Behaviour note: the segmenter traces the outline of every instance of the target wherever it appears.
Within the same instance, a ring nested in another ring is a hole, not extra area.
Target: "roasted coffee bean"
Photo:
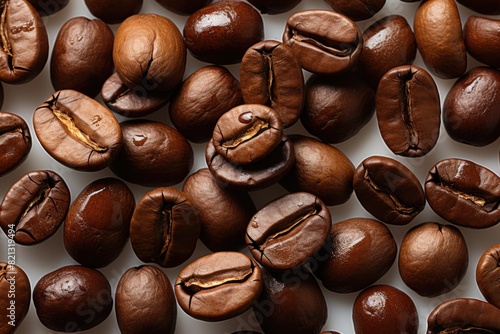
[[[118,326],[122,334],[139,334],[143,333],[158,334],[173,334],[176,326],[177,312],[175,297],[169,278],[160,270],[152,266],[145,265],[128,269],[121,277],[116,288],[115,299],[115,309]]]
[[[359,334],[398,334],[402,333],[415,334],[418,332],[419,322],[418,312],[414,303],[410,297],[404,292],[394,287],[387,285],[376,285],[366,289],[359,294],[354,302],[352,315],[355,332]]]
[[[500,309],[486,302],[471,298],[456,298],[444,302],[438,305],[429,315],[427,321],[427,334],[454,333],[496,333],[500,332]]]
[[[431,75],[427,73],[424,69],[414,65],[403,65],[392,69],[385,74],[380,81],[376,95],[376,114],[381,135],[385,143],[394,154],[409,157],[421,157],[433,149],[439,137],[441,118],[441,109],[439,93],[436,85]]]
[[[0,5],[0,9],[2,13],[2,20],[0,26],[2,33],[2,46],[0,54],[0,81],[11,84],[21,84],[29,82],[37,76],[43,69],[47,61],[49,47],[47,31],[43,22],[39,14],[30,4],[28,0],[3,0]]]
[[[231,334],[262,334],[259,332],[249,330],[247,331],[240,331],[234,332]]]
[[[482,294],[487,301],[500,309],[500,244],[496,244],[487,249],[481,256],[477,264],[475,276],[477,284]]]
[[[17,330],[24,320],[29,310],[31,299],[31,287],[29,278],[22,268],[16,265],[4,262],[0,262],[0,296],[3,296],[0,299],[0,315],[3,319],[0,323],[0,333],[5,334],[12,334]],[[15,262],[15,259],[9,259],[9,261]]]
[[[183,192],[171,187],[155,188],[146,193],[139,201],[134,211],[130,225],[130,241],[135,253],[142,262],[155,262],[163,267],[175,267],[187,260],[194,253],[200,232],[200,221],[197,211]]]
[[[28,0],[28,1],[42,17],[52,15],[58,12],[64,8],[66,7],[66,6],[69,2],[69,0]]]
[[[363,207],[371,214],[385,223],[397,225],[404,225],[409,223],[424,209],[425,203],[425,195],[421,183],[411,170],[398,161],[387,157],[377,156],[371,156],[362,161],[355,171],[353,181],[353,185],[356,196]]]
[[[138,14],[142,8],[143,0],[85,0],[85,3],[91,14],[109,24],[115,24],[123,22],[127,18],[135,14]]]
[[[243,57],[240,67],[240,76],[243,98],[246,104],[262,104],[270,107],[278,112],[283,122],[283,127],[289,127],[297,122],[303,107],[305,94],[304,89],[304,82],[302,70],[291,48],[284,44],[277,41],[267,40],[258,43],[249,48]]]
[[[142,86],[137,86],[130,88],[123,83],[117,73],[113,73],[104,83],[101,90],[101,97],[106,106],[111,110],[116,113],[126,117],[140,117],[148,115],[156,111],[167,104],[172,94],[148,90]]]
[[[361,31],[354,22],[342,14],[327,10],[308,10],[295,13],[288,19],[283,36],[283,42],[291,47],[302,67],[308,71],[320,74],[336,74],[347,71],[353,68],[358,60],[363,48],[363,40]]]
[[[354,166],[347,156],[335,147],[324,143],[314,138],[301,135],[290,135],[289,137],[294,147],[295,157],[293,167],[279,183],[290,192],[296,192],[303,191],[308,192],[317,196],[328,206],[338,205],[344,203],[350,198],[353,191],[352,181],[354,172]]]
[[[205,62],[217,64],[230,64],[239,63],[247,49],[264,38],[264,30],[262,18],[258,11],[246,2],[238,1],[218,1],[210,4],[194,12],[187,20],[184,27],[183,32],[187,48],[194,57]]]
[[[260,10],[262,14],[267,14],[271,15],[283,13],[287,12],[291,10],[299,4],[303,0],[249,0],[249,2]]]
[[[489,15],[496,15],[500,14],[500,2],[498,1],[482,0],[457,0],[457,2],[466,7],[472,10],[482,14]]]
[[[156,0],[160,5],[169,10],[177,14],[182,15],[190,15],[196,11],[210,4],[214,0],[192,0],[188,1],[168,0]]]
[[[321,140],[328,143],[338,143],[343,142],[357,134],[361,128],[363,128],[373,116],[375,109],[375,91],[357,75],[353,73],[330,77],[313,75],[306,81],[306,98],[304,110],[301,116],[301,122],[307,131]]]
[[[118,28],[116,32],[113,50],[113,59],[116,71],[124,83],[131,88],[141,86],[149,90],[155,90],[163,92],[172,91],[182,80],[186,65],[186,48],[181,33],[175,24],[168,18],[155,14],[137,14],[126,19]]]
[[[325,298],[318,284],[312,275],[306,272],[294,273],[287,272],[283,273],[273,273],[269,271],[264,271],[263,277],[264,285],[264,290],[258,301],[254,303],[253,309],[260,326],[265,333],[282,334],[319,334],[327,319],[328,312]]]
[[[246,231],[246,243],[253,257],[262,265],[270,270],[281,271],[297,267],[306,263],[318,252],[325,242],[331,226],[331,215],[329,210],[319,198],[309,193],[300,192],[286,195],[272,201],[263,207],[251,218]],[[295,251],[300,248],[300,252]]]
[[[257,299],[263,289],[262,273],[259,266],[250,258],[242,253],[236,252],[217,252],[199,258],[181,270],[175,282],[175,295],[180,306],[186,313],[194,318],[206,321],[221,321],[237,316],[248,310]]]
[[[245,245],[245,234],[248,223],[256,211],[255,205],[248,193],[232,191],[226,187],[222,187],[218,185],[217,181],[207,168],[203,168],[192,174],[185,181],[182,189],[196,210],[201,224],[200,239],[207,248],[212,252],[223,251],[235,251],[243,249]]]
[[[64,245],[70,256],[79,263],[88,267],[99,268],[107,266],[119,256],[129,238],[129,230],[130,222],[135,205],[135,200],[132,192],[124,182],[118,179],[109,177],[95,180],[84,188],[70,206],[64,225]]]
[[[21,117],[15,114],[6,112],[0,112],[0,155],[2,158],[0,161],[0,176],[7,174],[24,162],[31,150],[32,142],[30,131],[26,121]]]
[[[327,243],[328,247],[328,254],[326,260],[320,259],[318,269],[313,272],[322,282],[323,286],[329,290],[339,293],[350,293],[364,289],[373,284],[383,276],[391,267],[396,259],[397,247],[395,240],[390,231],[384,224],[375,220],[366,218],[351,218],[332,225]]]
[[[231,109],[220,117],[213,132],[212,138],[212,142],[217,153],[230,162],[237,165],[246,165],[251,164],[263,159],[267,156],[281,143],[283,134],[283,124],[279,115],[274,109],[263,105],[255,104],[244,104]]]
[[[399,255],[399,272],[403,281],[408,287],[422,296],[427,297],[435,297],[455,289],[462,280],[467,270],[468,264],[468,251],[466,242],[459,229],[451,225],[442,225],[438,223],[429,222],[417,225],[410,229],[404,237],[401,243]]]
[[[97,270],[77,265],[70,265],[55,270],[43,276],[36,284],[33,291],[33,300],[38,318],[43,325],[53,331],[66,332],[72,332],[88,330],[103,322],[110,315],[113,305],[113,301],[110,284],[105,276]]]
[[[449,91],[443,104],[443,123],[448,134],[452,139],[465,144],[476,146],[485,146],[493,142],[500,137],[500,96],[496,93],[500,88],[500,71],[489,67],[475,67],[455,82]]]
[[[112,112],[95,100],[83,94],[73,90],[62,90],[56,92],[34,111],[33,124],[38,140],[47,153],[59,162],[68,167],[82,171],[95,171],[105,169],[117,155],[121,148],[123,139],[120,125]]]
[[[432,209],[441,217],[451,223],[461,226],[473,228],[487,228],[500,223],[500,177],[485,167],[464,159],[444,159],[432,167],[425,182],[425,191],[427,200]]]
[[[123,148],[109,167],[119,177],[129,182],[145,186],[157,187],[162,186],[170,186],[181,182],[188,174],[192,167],[194,158],[193,151],[188,141],[177,131],[168,125],[158,122],[143,119],[122,122],[121,126],[123,134]]]
[[[386,72],[398,66],[410,64],[415,60],[417,48],[415,38],[412,30],[405,17],[398,15],[386,16],[369,26],[363,33],[363,51],[356,67],[357,70],[370,85],[374,89],[376,89],[380,80]]]
[[[500,68],[500,59],[498,55],[500,52],[500,43],[496,38],[500,33],[500,20],[491,19],[483,17],[473,16],[469,16],[464,26],[464,39],[467,52],[477,60],[485,64],[496,68]]]
[[[462,25],[458,9],[454,0],[424,0],[417,9],[414,20],[414,32],[418,48],[426,66],[432,73],[441,78],[447,79],[460,77],[465,71],[467,67],[467,56],[464,42],[462,34]]]
[[[8,234],[16,243],[24,245],[31,245],[44,241],[55,233],[64,220],[70,204],[70,192],[65,182],[57,173],[47,170],[40,170],[27,173],[12,185],[5,195],[0,206],[0,225],[6,234]]]
[[[336,331],[324,331],[320,333],[323,334],[342,334]]]
[[[385,0],[350,0],[352,1],[344,0],[325,0],[327,4],[331,6],[335,11],[345,15],[351,19],[355,21],[359,21],[368,19],[374,16],[378,12],[382,9],[386,2]]]

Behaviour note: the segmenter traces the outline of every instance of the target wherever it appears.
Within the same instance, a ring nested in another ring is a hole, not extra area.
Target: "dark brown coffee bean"
[[[140,117],[148,115],[156,111],[167,104],[171,96],[171,93],[164,93],[152,90],[149,90],[142,86],[137,86],[130,88],[123,83],[117,73],[114,73],[106,80],[102,86],[101,93],[101,97],[106,106],[111,110],[116,113],[126,117]]]
[[[302,111],[304,100],[304,82],[302,70],[291,48],[284,44],[277,41],[267,40],[258,43],[249,48],[242,59],[240,67],[240,76],[243,98],[246,104],[258,104],[267,105],[278,112],[283,122],[283,127],[289,127],[297,122]]]
[[[0,176],[7,174],[24,162],[31,150],[32,142],[30,131],[28,126],[24,119],[16,114],[5,112],[0,112],[0,155],[2,158],[0,161]]]
[[[359,21],[368,19],[374,16],[378,12],[380,11],[385,4],[386,0],[350,0],[325,0],[327,4],[331,6],[335,11],[345,15],[351,19],[355,21]]]
[[[304,110],[301,116],[301,121],[307,131],[321,140],[328,143],[339,143],[345,141],[358,133],[361,128],[365,126],[372,117],[375,110],[375,92],[357,75],[353,73],[331,77],[313,75],[307,80],[306,87],[306,100]]]
[[[231,334],[262,334],[259,332],[249,330],[247,331],[240,331],[234,332]]]
[[[487,228],[500,223],[500,177],[485,167],[464,159],[444,159],[433,166],[429,173],[425,182],[425,189],[427,201],[433,210],[444,219],[451,223],[461,226],[473,228]]]
[[[237,165],[246,165],[251,164],[263,159],[271,153],[281,142],[283,134],[283,124],[278,113],[271,108],[263,105],[251,104],[244,104],[231,109],[220,117],[213,132],[212,142],[217,153],[230,162]]]
[[[177,312],[175,297],[169,278],[160,270],[152,266],[145,265],[128,269],[121,277],[116,288],[115,299],[115,309],[118,326],[122,334],[139,334],[143,333],[158,334],[173,334],[176,326]]]
[[[467,270],[468,264],[468,250],[466,242],[461,232],[454,226],[429,222],[420,224],[409,230],[402,240],[400,248],[398,265],[400,274],[403,281],[408,287],[422,296],[427,297],[435,297],[454,290],[462,280]]]
[[[106,168],[116,156],[122,147],[122,135],[120,125],[112,112],[93,99],[79,92],[72,90],[62,90],[56,92],[34,111],[33,124],[38,139],[46,152],[59,162],[70,168],[83,171],[96,171]]]
[[[487,249],[481,256],[478,261],[475,274],[478,287],[486,300],[490,303],[499,308],[500,308],[500,244],[496,244]]]
[[[500,2],[498,1],[484,0],[457,0],[457,2],[466,7],[472,10],[482,14],[489,15],[496,15],[500,14]]]
[[[135,14],[139,13],[141,9],[143,4],[143,0],[85,0],[85,3],[91,14],[109,24],[115,24],[123,22],[127,18]]]
[[[493,142],[500,137],[500,97],[496,93],[500,88],[500,71],[489,67],[478,67],[471,70],[455,82],[449,91],[443,104],[443,123],[448,134],[453,140],[470,145],[477,146],[485,146]]]
[[[417,9],[414,20],[414,31],[418,49],[427,68],[438,77],[446,79],[459,77],[464,73],[467,67],[467,56],[464,42],[462,34],[462,25],[458,9],[454,0],[424,0]]]
[[[376,95],[376,113],[380,132],[385,143],[394,154],[409,157],[420,157],[428,153],[436,144],[439,137],[441,118],[441,107],[439,93],[433,78],[424,69],[414,65],[403,65],[392,69],[385,74],[380,81]]]
[[[113,305],[113,301],[110,284],[105,276],[97,270],[77,265],[72,265],[60,268],[45,275],[38,281],[33,290],[33,300],[38,318],[43,325],[53,331],[68,332],[84,331],[93,328],[104,321],[110,315]]]
[[[500,309],[486,302],[471,298],[456,298],[444,302],[438,305],[429,315],[427,321],[427,334],[456,333],[500,333]]]
[[[263,207],[251,218],[246,231],[246,243],[253,257],[266,268],[276,271],[281,271],[294,268],[304,264],[323,246],[331,226],[331,215],[329,210],[319,198],[309,193],[301,192],[286,195],[272,201]]]
[[[473,16],[469,16],[464,26],[464,39],[467,52],[477,60],[485,64],[496,68],[500,68],[500,59],[498,55],[500,52],[500,43],[496,38],[500,33],[500,20],[491,19],[483,17]]]
[[[238,1],[221,1],[212,3],[194,12],[186,21],[183,32],[187,48],[194,57],[205,62],[217,64],[228,64],[239,63],[247,49],[264,38],[264,30],[262,18],[258,11],[246,2]]]
[[[139,201],[134,211],[130,225],[130,240],[135,253],[141,261],[157,263],[163,267],[175,267],[187,260],[194,253],[200,232],[200,221],[197,211],[183,192],[169,186],[148,191]]]
[[[90,20],[84,17],[76,17],[67,21],[60,29],[56,38],[52,51],[50,66],[50,76],[53,87],[56,91],[64,89],[72,89],[94,98],[100,91],[102,86],[106,80],[113,72],[113,62],[112,53],[114,36],[113,32],[107,24],[100,20]]]
[[[55,233],[64,220],[70,204],[70,192],[64,180],[57,173],[47,170],[28,172],[12,185],[5,195],[0,206],[0,225],[6,234],[12,235],[12,238],[16,243],[24,245],[31,245],[44,241]]]
[[[107,266],[119,256],[128,240],[130,222],[135,206],[135,201],[133,193],[123,181],[115,178],[104,178],[94,181],[84,188],[70,206],[64,225],[64,245],[70,256],[79,263],[88,267],[99,268]]]
[[[28,0],[5,0],[0,4],[0,8],[3,17],[1,25],[2,32],[2,48],[0,54],[0,81],[11,84],[21,84],[29,82],[37,76],[43,69],[47,61],[49,47],[47,31],[43,22],[39,14],[30,4]]]
[[[186,48],[181,33],[175,24],[168,18],[155,14],[137,14],[126,19],[118,28],[115,35],[115,41],[113,49],[113,59],[116,71],[124,83],[131,88],[141,86],[149,90],[155,90],[163,92],[172,91],[182,80],[186,65]]]
[[[328,238],[329,252],[326,261],[320,261],[318,270],[313,271],[322,282],[323,286],[332,291],[339,293],[350,293],[364,289],[376,282],[390,269],[396,259],[397,247],[395,240],[390,231],[384,224],[375,220],[366,218],[352,218],[332,225]]]
[[[255,205],[248,193],[232,191],[226,187],[220,187],[217,181],[207,168],[203,168],[192,174],[185,180],[182,191],[187,195],[192,205],[196,208],[201,225],[200,239],[207,248],[213,252],[222,251],[234,251],[241,250],[245,245],[245,234],[248,223],[256,211]]]
[[[357,168],[354,174],[353,185],[355,193],[359,201],[368,212],[385,223],[397,225],[404,225],[409,223],[424,209],[425,203],[425,195],[421,183],[411,170],[396,160],[387,157],[377,156],[372,156],[363,160]]]
[[[410,297],[404,292],[394,287],[387,285],[375,285],[364,290],[356,297],[353,307],[353,321],[355,332],[359,334],[398,334],[402,333],[415,334],[418,332],[419,322],[418,312],[414,303]]]
[[[193,151],[188,141],[177,131],[168,125],[158,122],[143,119],[122,122],[121,126],[123,134],[123,148],[110,166],[110,169],[118,176],[129,182],[146,186],[156,187],[173,185],[181,182],[188,174],[192,167],[194,158]]]
[[[363,44],[362,33],[355,23],[342,14],[327,10],[307,10],[295,13],[288,19],[283,36],[283,42],[291,47],[302,67],[308,71],[320,74],[337,74],[352,69],[358,60],[363,48]]]
[[[199,258],[181,270],[175,282],[175,294],[180,307],[189,315],[197,319],[208,321],[219,321],[229,319],[241,314],[249,309],[259,296],[263,288],[262,274],[259,266],[250,258],[242,253],[236,252],[217,252]]]
[[[287,12],[291,10],[299,4],[303,0],[249,0],[249,2],[260,10],[262,14],[267,14],[271,15],[283,13]]]
[[[3,298],[0,298],[0,315],[3,319],[0,323],[0,333],[5,334],[12,334],[17,330],[24,320],[29,310],[31,299],[31,287],[29,278],[22,268],[16,265],[4,262],[0,262],[0,295]],[[9,258],[8,262],[12,263],[16,262],[15,255],[14,258]],[[9,248],[11,245],[9,242]]]
[[[182,15],[190,15],[196,11],[210,4],[214,0],[192,0],[188,1],[168,0],[156,0],[160,5],[169,10],[177,14]]]
[[[66,6],[69,2],[69,0],[28,0],[28,1],[42,17],[52,15],[58,12],[64,8],[66,7]]]

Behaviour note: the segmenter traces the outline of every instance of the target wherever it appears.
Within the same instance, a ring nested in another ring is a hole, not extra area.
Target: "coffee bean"
[[[378,12],[382,9],[386,2],[385,0],[356,0],[352,1],[340,0],[326,0],[326,3],[336,11],[346,16],[355,21],[359,21],[368,19],[374,16]]]
[[[66,7],[69,2],[69,0],[28,0],[28,1],[42,17],[52,15],[60,11],[64,8]]]
[[[485,64],[496,68],[500,68],[500,60],[497,56],[500,51],[500,44],[495,37],[500,33],[500,20],[491,19],[483,17],[473,16],[469,16],[464,26],[464,39],[467,52],[477,60]]]
[[[0,315],[3,319],[0,323],[0,333],[5,334],[13,334],[23,322],[29,310],[31,299],[31,287],[29,278],[23,269],[16,265],[4,262],[0,262],[0,296],[3,296],[0,299]]]
[[[249,2],[260,10],[262,14],[266,14],[273,15],[287,12],[291,10],[299,4],[303,0],[249,0]]]
[[[482,14],[489,15],[496,15],[500,14],[500,2],[496,1],[482,0],[457,0],[458,3],[472,10]]]
[[[24,245],[30,245],[42,242],[53,235],[57,230],[64,220],[70,204],[70,192],[65,182],[57,173],[47,170],[40,170],[27,173],[12,185],[5,195],[0,206],[0,225],[7,235],[12,225],[14,232],[13,240],[17,243]]]
[[[262,274],[258,265],[250,258],[242,253],[234,252],[217,252],[199,258],[182,269],[175,282],[175,294],[180,307],[189,315],[197,319],[208,321],[219,321],[229,319],[241,314],[249,309],[259,296],[263,288]]]
[[[173,334],[176,326],[177,312],[175,297],[169,278],[160,270],[152,266],[145,265],[128,269],[121,277],[116,288],[115,297],[115,309],[118,326],[122,334],[138,334],[143,333],[158,334],[162,333]]]
[[[500,244],[496,244],[487,249],[481,256],[477,263],[476,272],[476,282],[482,294],[487,301],[500,309],[500,296],[499,292],[500,286]]]
[[[5,112],[0,112],[0,155],[2,158],[0,161],[0,176],[7,174],[24,162],[31,150],[32,142],[30,131],[28,126],[24,119],[16,114]]]
[[[363,45],[362,33],[355,23],[347,17],[339,13],[327,10],[306,10],[292,14],[288,19],[283,36],[283,42],[291,47],[302,67],[306,70],[314,73],[323,74],[336,74],[347,71],[353,68],[357,62],[362,51]]]
[[[262,334],[259,332],[249,330],[247,331],[240,331],[234,332],[231,334]]]
[[[109,24],[115,24],[123,22],[127,18],[131,16],[139,13],[141,9],[143,4],[143,0],[85,0],[85,3],[91,14]]]
[[[500,223],[500,177],[486,167],[464,159],[445,159],[440,161],[431,168],[425,182],[425,191],[427,200],[432,209],[441,217],[451,223],[461,226],[472,228],[487,228]]]
[[[200,222],[197,211],[188,199],[184,193],[174,188],[164,187],[148,191],[139,201],[134,211],[130,225],[130,240],[135,253],[141,261],[157,263],[163,267],[175,267],[187,260],[194,252],[200,233]]]
[[[156,0],[160,5],[169,10],[177,14],[182,15],[190,15],[196,11],[210,4],[214,0],[192,0],[188,1],[166,0]]]

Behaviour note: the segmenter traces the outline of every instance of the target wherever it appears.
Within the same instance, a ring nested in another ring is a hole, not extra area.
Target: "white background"
[[[29,124],[33,139],[33,146],[29,157],[19,168],[0,179],[0,195],[2,199],[9,186],[27,172],[40,169],[50,169],[60,174],[70,187],[73,200],[88,183],[99,178],[113,175],[108,169],[93,173],[77,172],[63,166],[51,158],[41,147],[34,133],[31,120],[34,109],[53,93],[49,75],[48,62],[43,72],[33,82],[20,86],[4,85],[5,101],[2,110],[16,113],[24,118]],[[455,142],[448,137],[442,125],[438,145],[425,157],[414,159],[397,157],[390,152],[382,140],[374,117],[355,137],[335,146],[344,152],[356,166],[365,158],[372,155],[385,155],[399,160],[411,169],[422,182],[431,166],[443,158],[457,157],[472,160],[489,168],[499,174],[499,140],[485,147],[477,148]],[[399,276],[396,262],[391,269],[378,283],[390,284],[400,288],[410,295],[418,307],[420,323],[419,333],[425,333],[427,315],[439,302],[456,297],[473,297],[482,298],[475,282],[475,268],[479,257],[489,247],[500,242],[500,225],[486,230],[472,230],[460,227],[468,243],[470,259],[467,275],[457,288],[445,295],[433,299],[419,297],[403,284]],[[36,246],[16,246],[16,263],[29,274],[32,288],[42,276],[64,265],[75,264],[63,248],[62,227],[52,238]],[[209,323],[196,320],[188,316],[179,307],[176,333],[230,333],[236,330],[247,329],[260,330],[253,320],[251,311],[233,319],[217,323]],[[323,330],[336,330],[346,334],[354,332],[351,318],[352,306],[357,293],[343,295],[324,290],[328,305],[328,320]],[[49,34],[51,47],[59,29],[65,21],[76,16],[92,17],[82,0],[71,0],[67,7],[53,16],[44,18]],[[128,243],[120,257],[114,262],[101,270],[110,280],[113,291],[122,273],[131,267],[141,264]],[[390,14],[399,14],[406,17],[411,26],[418,3],[405,3],[398,0],[388,0],[385,6],[374,18],[359,23],[362,30],[375,21]],[[352,217],[371,217],[360,205],[354,195],[343,205],[330,208],[334,223]],[[265,26],[265,38],[280,40],[289,13],[273,16],[263,15]],[[409,226],[389,226],[399,246],[403,236],[409,228],[423,222],[434,221],[444,223],[428,206]],[[17,334],[53,333],[40,324],[32,303],[29,312]],[[141,13],[157,13],[171,18],[182,32],[186,18],[169,12],[152,0],[146,0]],[[251,194],[258,208],[285,192],[277,185]],[[87,332],[92,333],[119,333],[113,309],[112,313],[102,324]],[[193,146],[195,153],[195,162],[192,172],[206,166],[203,157],[205,144],[197,144]],[[322,0],[305,0],[292,11],[314,8],[329,8]],[[436,80],[442,101],[454,80]],[[145,118],[159,120],[169,124],[167,107]],[[0,260],[6,261],[7,256],[7,237],[0,232]],[[188,65],[186,76],[198,68],[207,64],[199,62],[188,55]],[[190,261],[209,252],[199,241],[197,249]],[[175,269],[163,269],[173,283],[182,265]],[[129,184],[138,199],[149,189]],[[285,133],[306,133],[299,123]],[[472,12],[459,5],[463,23]],[[238,78],[238,65],[227,66]],[[477,62],[469,58],[469,68],[477,66]],[[414,64],[423,65],[419,54]]]

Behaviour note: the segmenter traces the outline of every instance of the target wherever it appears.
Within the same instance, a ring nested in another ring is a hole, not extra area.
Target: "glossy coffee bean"
[[[15,114],[7,112],[0,112],[0,155],[2,158],[0,161],[0,176],[7,174],[24,162],[31,150],[32,144],[32,140],[29,128],[25,120],[21,117]]]
[[[350,293],[364,289],[373,284],[383,276],[391,267],[396,259],[397,247],[395,240],[390,231],[384,224],[375,220],[366,218],[351,218],[332,225],[328,239],[328,257],[319,263],[319,268],[314,273],[322,282],[323,286],[329,290],[339,293]]]
[[[13,184],[6,193],[0,205],[0,225],[6,234],[8,234],[16,243],[24,245],[30,245],[40,243],[53,235],[57,230],[65,219],[70,203],[70,192],[64,180],[56,173],[48,170],[30,171]]]
[[[194,57],[205,62],[217,64],[230,64],[239,63],[247,49],[264,38],[263,20],[259,12],[246,2],[238,1],[218,1],[210,4],[194,12],[186,21],[183,32],[187,48]]]
[[[97,101],[83,94],[73,90],[62,90],[56,92],[34,111],[33,124],[37,138],[46,152],[59,162],[68,167],[82,171],[95,171],[103,169],[109,165],[121,149],[123,140],[120,125],[114,115]]]
[[[141,9],[143,4],[143,0],[85,0],[85,3],[91,14],[95,16],[105,22],[109,24],[115,24],[123,22],[127,18],[131,16],[139,13]]]
[[[431,75],[422,68],[414,65],[402,65],[388,71],[380,80],[376,96],[376,114],[380,132],[385,143],[394,154],[409,157],[421,157],[433,149],[439,137],[441,120],[441,104],[438,89]]]
[[[327,4],[331,6],[335,11],[345,15],[351,19],[355,21],[359,21],[368,19],[374,16],[378,12],[380,11],[385,4],[386,0],[377,0],[373,1],[367,0],[356,0],[352,1],[342,0],[325,0]]]
[[[38,281],[33,290],[33,300],[38,318],[43,325],[53,331],[66,332],[84,331],[93,328],[104,321],[110,315],[113,305],[113,299],[110,285],[107,279],[101,272],[87,267],[76,265],[70,265],[55,270],[45,275]]]
[[[386,223],[396,225],[405,225],[409,223],[424,209],[425,203],[425,196],[424,191],[420,182],[413,172],[400,162],[391,158],[380,156],[371,156],[362,161],[354,173],[353,185],[355,193],[361,205],[370,213],[378,219]]]
[[[212,136],[216,124],[219,118],[225,113],[231,109],[243,103],[241,88],[239,82],[226,68],[221,66],[212,65],[200,68],[190,75],[175,92],[169,107],[169,113],[170,119],[175,128],[180,132],[189,140],[196,143],[208,142]]]
[[[496,244],[487,249],[481,256],[476,267],[476,281],[481,293],[488,302],[499,308],[500,308],[500,244]]]
[[[500,98],[496,93],[500,88],[500,71],[489,67],[475,67],[455,82],[449,91],[443,104],[443,123],[448,134],[452,139],[465,144],[476,146],[484,146],[490,144],[500,137]]]
[[[291,10],[299,4],[303,0],[249,0],[249,2],[260,10],[262,14],[267,14],[271,15],[283,13],[287,12]]]
[[[50,74],[52,85],[56,91],[64,89],[72,89],[94,98],[100,91],[103,84],[112,73],[114,68],[113,64],[112,53],[114,36],[113,32],[107,24],[100,20],[90,20],[84,17],[75,17],[65,22],[58,32],[52,52],[50,66]]]
[[[355,332],[359,334],[397,334],[402,333],[415,334],[418,332],[419,322],[418,312],[414,303],[410,297],[404,292],[394,287],[387,285],[374,285],[361,292],[356,298],[354,302],[352,316]]]
[[[175,294],[180,307],[189,315],[194,318],[206,321],[219,321],[229,319],[241,314],[249,309],[259,296],[263,288],[262,274],[259,266],[250,258],[242,253],[236,252],[216,252],[202,257],[187,265],[179,274],[175,282]]]
[[[123,134],[123,148],[109,167],[119,177],[129,182],[145,186],[157,187],[162,186],[169,186],[179,183],[187,176],[193,165],[193,151],[188,141],[177,131],[168,125],[158,122],[142,119],[121,122],[121,127]]]
[[[456,227],[449,225],[442,225],[438,223],[429,222],[417,225],[408,231],[402,240],[399,253],[399,272],[404,283],[411,289],[420,295],[426,297],[435,297],[454,290],[462,280],[468,268],[468,250],[466,242],[461,232]]]
[[[193,0],[189,1],[167,0],[156,0],[160,5],[169,10],[177,14],[182,15],[190,15],[196,11],[210,4],[214,0]]]
[[[500,20],[474,16],[469,16],[464,26],[464,39],[467,52],[477,60],[492,67],[499,68],[500,66],[500,60],[497,56],[500,51],[500,44],[495,37],[500,33]]]
[[[135,253],[142,262],[155,262],[163,267],[175,267],[187,260],[194,253],[200,232],[200,222],[197,211],[183,192],[171,187],[161,187],[147,192],[139,201],[134,211],[130,225],[130,241]]]
[[[30,5],[29,1],[25,0],[5,0],[0,5],[3,17],[2,26],[4,30],[2,37],[2,49],[0,53],[0,81],[11,84],[21,84],[26,83],[34,79],[43,69],[47,61],[49,47],[47,31],[41,18],[35,8]]]
[[[329,210],[319,198],[309,193],[300,192],[286,195],[272,201],[260,209],[250,220],[246,232],[246,243],[253,257],[263,266],[274,271],[282,271],[294,268],[304,264],[318,252],[325,242],[331,226],[331,215]]]
[[[500,223],[500,209],[498,205],[500,198],[500,177],[485,167],[464,159],[443,159],[432,167],[425,182],[425,191],[427,200],[432,209],[441,217],[451,223],[461,226],[472,228],[487,228]]]
[[[289,127],[297,122],[302,111],[304,100],[304,82],[302,70],[291,48],[284,44],[277,41],[267,40],[258,43],[250,47],[245,54],[241,62],[240,69],[240,76],[243,98],[246,104],[262,104],[270,107],[278,112],[282,120],[284,127]]]
[[[132,192],[124,182],[115,178],[103,178],[92,182],[81,191],[71,205],[64,224],[64,245],[70,256],[79,263],[88,267],[99,268],[107,266],[119,256],[129,238],[129,230],[130,222],[135,205],[135,200]]]
[[[28,1],[42,17],[52,15],[57,13],[67,6],[66,5],[69,3],[69,0],[28,0]]]
[[[143,333],[158,334],[162,333],[173,334],[175,330],[177,317],[177,311],[174,293],[169,278],[160,270],[152,266],[145,265],[128,269],[121,277],[116,288],[115,297],[115,309],[118,326],[122,334],[138,334]]]
[[[289,137],[294,147],[295,157],[293,167],[279,183],[290,192],[298,192],[303,191],[308,192],[317,196],[328,206],[339,205],[346,202],[351,196],[353,191],[352,181],[354,172],[354,166],[347,156],[338,149],[314,138],[301,135],[290,135]]]
[[[185,181],[182,189],[192,204],[196,209],[201,224],[200,239],[207,248],[213,252],[222,251],[234,251],[241,250],[245,245],[245,234],[248,223],[257,210],[252,199],[248,193],[234,191],[219,185],[214,177],[207,168],[203,168],[190,175]]]
[[[363,46],[362,33],[355,23],[347,17],[339,13],[327,10],[308,10],[295,13],[289,17],[283,35],[283,42],[291,47],[302,67],[306,70],[314,73],[323,74],[337,74],[348,71],[354,67],[358,60],[361,54]]]
[[[457,0],[458,3],[472,10],[482,14],[489,15],[496,15],[500,14],[500,2],[498,1],[480,0]]]
[[[3,319],[0,323],[0,333],[5,334],[12,334],[20,327],[28,312],[31,301],[31,286],[29,278],[23,269],[16,265],[4,262],[0,262],[0,296],[3,296],[0,300],[0,315]],[[8,259],[8,261],[15,262],[15,259]]]

